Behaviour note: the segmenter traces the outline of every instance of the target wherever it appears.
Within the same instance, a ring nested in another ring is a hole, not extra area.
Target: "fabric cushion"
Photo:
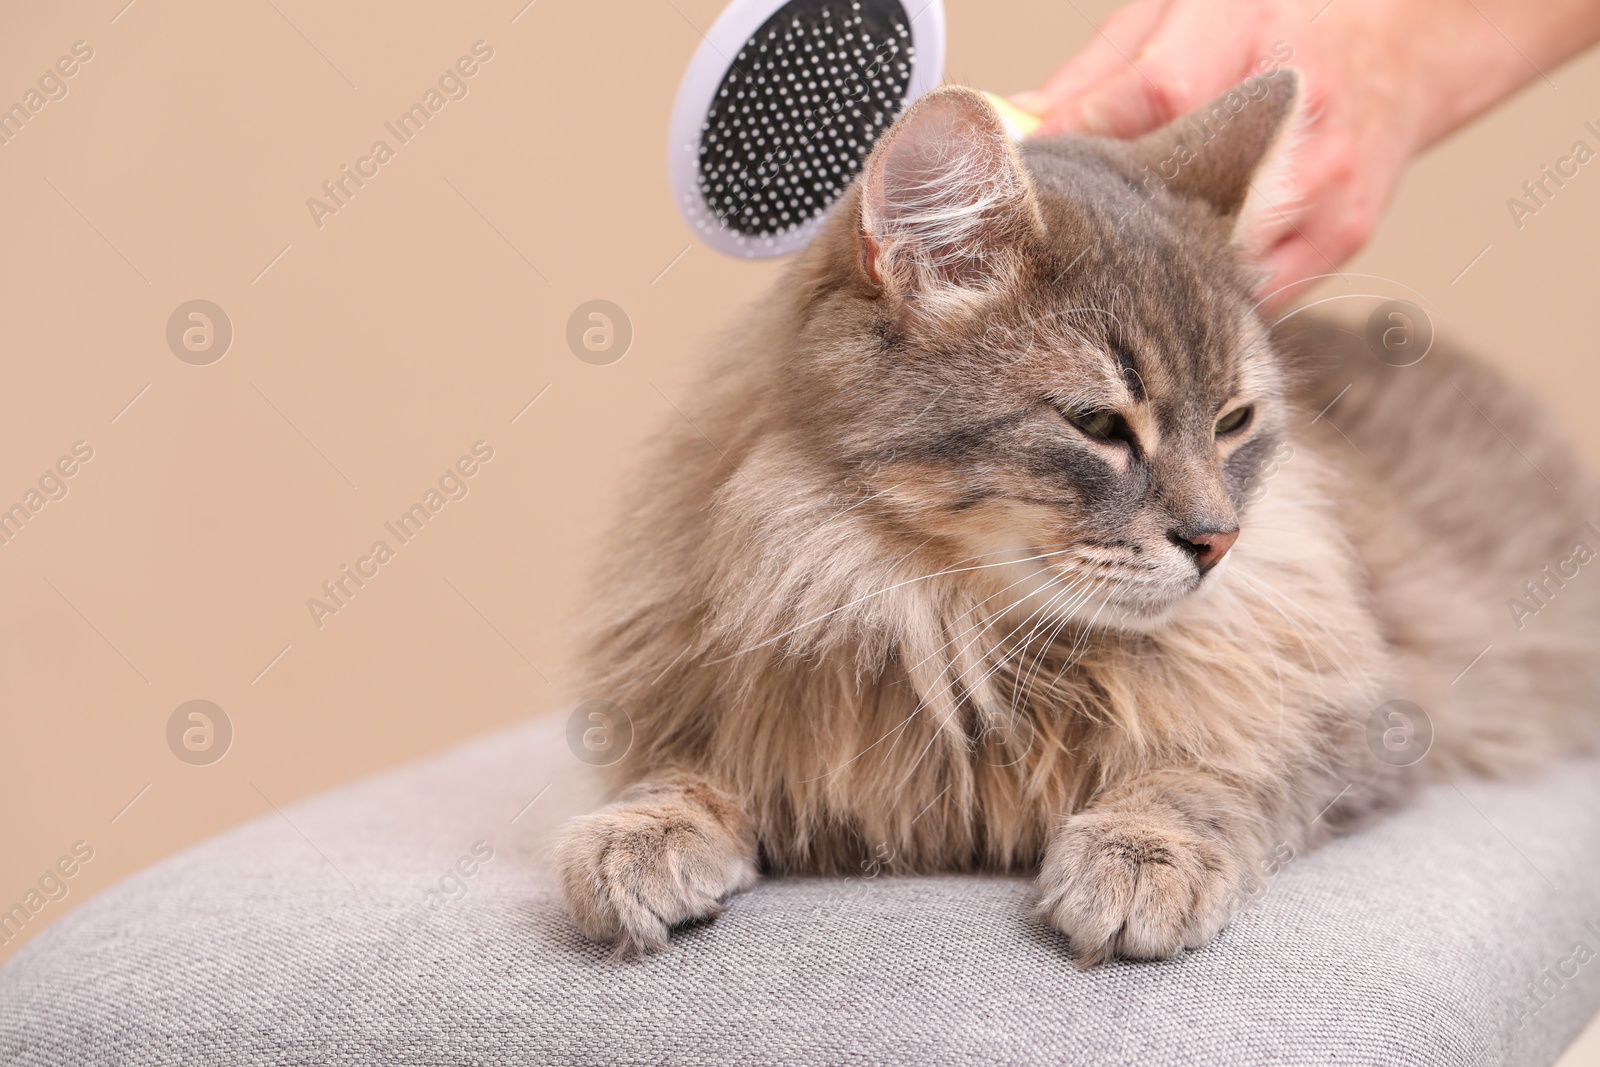
[[[967,1064],[1550,1064],[1600,1004],[1600,855],[1600,763],[1567,763],[1521,786],[1478,782],[1435,788],[1403,813],[1287,864],[1217,942],[1172,962],[1076,969],[1059,937],[1030,918],[1030,883],[1011,876],[765,880],[715,923],[681,932],[667,955],[620,963],[573,931],[545,867],[554,827],[596,803],[596,780],[566,747],[564,718],[548,718],[267,816],[168,860],[81,906],[0,967],[0,1063],[11,1065],[520,1064],[938,1063]]]

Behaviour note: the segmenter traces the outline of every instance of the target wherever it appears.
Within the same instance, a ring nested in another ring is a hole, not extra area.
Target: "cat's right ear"
[[[1250,229],[1250,218],[1257,213],[1293,207],[1283,201],[1292,142],[1302,116],[1302,79],[1297,70],[1285,67],[1249,79],[1182,118],[1134,141],[1134,153],[1171,193],[1206,203],[1218,216],[1232,224],[1236,235]]]
[[[922,97],[884,134],[866,162],[862,173],[859,223],[860,265],[869,283],[894,302],[901,319],[936,323],[971,306],[975,299],[1000,291],[1016,274],[1020,244],[1042,228],[1034,194],[1011,137],[991,104],[980,93],[960,87],[943,87]]]

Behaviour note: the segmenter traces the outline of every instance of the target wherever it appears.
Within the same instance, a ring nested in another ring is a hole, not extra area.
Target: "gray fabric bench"
[[[1115,963],[1087,973],[1073,967],[1058,937],[1029,918],[1029,882],[1005,877],[795,879],[763,882],[716,923],[681,933],[671,954],[619,964],[570,929],[544,865],[554,826],[595,803],[595,781],[565,746],[563,719],[544,719],[405,769],[301,803],[180,854],[78,908],[0,968],[0,1065],[506,1064],[941,1063],[974,1064],[1550,1064],[1600,1006],[1600,961],[1572,962],[1578,943],[1600,953],[1600,763],[1571,763],[1520,786],[1479,783],[1433,789],[1404,814],[1287,864],[1250,909],[1212,945],[1166,964]]]

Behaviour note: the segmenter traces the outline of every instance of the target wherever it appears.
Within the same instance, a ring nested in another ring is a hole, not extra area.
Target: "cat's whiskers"
[[[923,666],[930,660],[981,626],[985,632],[1004,617],[1009,608],[1004,608],[990,616],[983,618],[969,626],[960,633],[946,640],[943,644],[909,669],[913,671]],[[977,608],[1016,587],[1030,581],[1039,580],[1036,572],[1030,572],[1020,579],[1005,586],[976,603],[973,607]],[[1056,579],[1051,577],[1039,590],[1035,590],[1031,595],[1036,596],[1042,594]],[[1046,552],[1035,558],[1041,561],[1047,561],[1052,552]],[[970,642],[959,651],[963,652],[970,646]]]
[[[1040,644],[1031,668],[1013,678],[1012,703],[1013,709],[1023,700],[1032,701],[1033,689],[1047,653],[1054,647],[1055,642],[1062,630],[1074,620],[1073,612],[1079,604],[1087,601],[1096,591],[1096,585],[1102,579],[1090,578],[1087,589],[1062,613],[1062,617],[1045,639]],[[1022,682],[1026,679],[1025,692]]]
[[[1107,589],[1105,598],[1085,625],[1051,683],[1052,687],[1067,670],[1076,665],[1082,654],[1087,651],[1087,640],[1096,621],[1105,608],[1110,604],[1112,589]]]
[[[1021,660],[1029,650],[1037,647],[1041,655],[1049,649],[1057,634],[1074,620],[1072,614],[1075,607],[1091,594],[1095,578],[1076,578],[1066,591],[1066,603],[1034,625],[1027,636],[1013,645],[1001,645],[996,647],[997,655],[991,668],[981,681],[986,684],[988,679],[999,673],[1015,660]],[[1017,689],[1015,683],[1017,675],[1013,675],[1013,686],[1009,704],[1010,709],[1014,715],[1019,707]],[[1049,631],[1042,641],[1038,638],[1041,630]]]
[[[1069,583],[1042,606],[1028,616],[994,646],[998,655],[976,682],[966,687],[975,694],[1013,658],[1022,656],[1032,647],[1040,630],[1047,626],[1055,627],[1042,647],[1046,650],[1060,630],[1073,621],[1072,610],[1093,592],[1093,585],[1098,579],[1072,575],[1057,575],[1058,580],[1072,579]],[[955,686],[964,682],[959,673],[941,689],[919,701],[918,712],[932,702],[931,697],[943,698],[953,692]],[[1033,624],[1028,636],[1014,645],[1010,643],[1015,634],[1036,617],[1041,616],[1040,621]],[[952,709],[938,725],[930,740],[930,746],[959,707],[959,703],[952,703]],[[1054,619],[1049,614],[1063,598],[1069,601]],[[1017,709],[1015,688],[1011,705],[1013,715]],[[926,747],[917,762],[926,757]]]
[[[1075,575],[1070,585],[1041,609],[1042,618],[1032,626],[1028,635],[1019,642],[1012,644],[1010,640],[1021,626],[1015,629],[993,648],[996,655],[989,670],[980,678],[978,684],[983,686],[1015,657],[1019,658],[1035,645],[1041,628],[1054,627],[1042,646],[1046,648],[1063,627],[1071,622],[1073,609],[1088,593],[1083,589],[1095,579]],[[1017,708],[1015,687],[1009,704],[1014,714]],[[1065,596],[1067,603],[1057,610],[1055,606]]]
[[[949,700],[950,709],[930,733],[928,741],[893,791],[897,794],[921,766],[930,751],[961,706],[961,700]],[[942,699],[952,693],[957,685],[963,682],[959,671],[936,695]],[[1060,597],[1068,594],[1074,587],[1070,586],[1055,595],[1045,607],[1037,610],[1029,615],[1029,619],[1045,610]],[[981,676],[976,685],[967,687],[969,692],[983,685],[993,673],[992,669]],[[926,708],[931,702],[925,699],[918,701],[917,707],[907,721]],[[1020,629],[1029,621],[1025,619],[1016,629]],[[957,665],[952,661],[952,668]]]
[[[1045,557],[1040,556],[1024,559],[1004,560],[997,563],[982,564],[969,567],[955,566],[939,571],[898,582],[856,598],[758,643],[716,659],[705,661],[706,666],[720,664],[780,642],[793,635],[830,617],[874,598],[902,588],[939,577],[1037,561]],[[1013,549],[1002,549],[994,551],[972,555],[959,562],[985,558],[1014,551]],[[1046,551],[1059,550],[1066,544],[1053,547]]]
[[[1048,618],[1048,613],[1062,599],[1071,595],[1080,583],[1076,581],[1067,581],[1068,575],[1056,575],[1049,581],[1067,583],[1043,604],[1031,612],[1006,635],[994,644],[995,650],[1004,649],[1017,632],[1037,617],[1041,617],[1041,622],[1033,624],[1034,628],[1026,642]],[[957,685],[964,683],[959,671],[939,689],[920,696],[919,710],[950,695]],[[975,684],[967,686],[970,691],[982,686],[992,674],[992,670],[980,675]],[[956,668],[961,652],[949,658],[948,666]],[[986,653],[979,662],[988,663],[990,658]],[[1005,616],[1001,614],[991,621],[990,626]],[[960,651],[964,653],[977,637]],[[948,720],[948,714],[945,721],[940,723],[941,728]],[[949,642],[943,647],[948,648]]]
[[[879,744],[898,734],[920,714],[925,710],[926,703],[926,699],[919,696],[912,710],[912,712],[879,738],[864,748],[848,760],[811,779],[803,779],[802,784],[818,781],[831,775],[836,772],[845,768],[864,756]],[[959,637],[948,640],[920,663],[925,663],[935,655],[947,648],[954,640],[958,640]],[[1019,623],[1016,629],[1020,629],[1022,625],[1026,625],[1028,619],[1024,619],[1023,623]],[[994,617],[994,621],[1004,617],[1003,612]],[[1037,611],[1048,610],[1049,602],[1044,607],[1036,610]],[[942,690],[936,695],[942,695],[946,690]],[[970,632],[970,628],[962,633]],[[1033,616],[1030,614],[1029,619]],[[1015,629],[1011,632],[1015,633]]]
[[[1089,579],[1049,570],[1044,585],[1033,595],[1039,595],[1064,582],[1068,583],[1027,616],[1003,638],[997,643],[997,647],[1002,647],[1036,616],[1047,615],[1057,603],[1081,589]],[[812,782],[828,776],[861,758],[882,742],[898,734],[923,711],[931,700],[947,695],[962,680],[958,674],[941,689],[922,695],[912,713],[871,744],[843,763],[831,768],[815,778],[802,781]],[[953,666],[961,655],[1007,615],[1002,611],[974,623],[955,636],[948,638],[936,649],[917,663],[914,667],[921,667],[975,630],[981,631],[949,659]],[[1049,547],[1041,552],[1019,559],[1018,563],[1035,562],[1047,562],[1051,556],[1070,546],[1071,542]],[[1037,579],[1037,573],[1031,573],[1022,579],[1012,583],[978,602],[980,605],[1026,581]],[[980,677],[977,684],[981,685],[1003,665],[1003,660]],[[986,553],[966,558],[975,559],[996,553]],[[1063,621],[1070,621],[1070,613]],[[1069,602],[1068,613],[1072,606]]]
[[[947,667],[954,672],[940,690],[920,695],[912,714],[897,727],[897,731],[912,720],[931,703],[953,695],[956,687],[964,684],[963,671],[959,666],[962,656],[1000,621],[1006,617],[1006,612],[999,612],[984,621],[969,627],[954,638],[948,640],[931,654],[918,663],[918,667],[948,649],[955,642],[976,629],[981,630],[948,660]],[[1004,650],[1012,637],[1038,615],[1041,620],[1023,643],[1024,647],[1042,623],[1048,620],[1048,614],[1054,605],[1072,592],[1077,584],[1068,584],[1027,616],[993,646],[997,650]],[[991,663],[991,654],[986,652],[978,662],[990,664],[973,684],[965,684],[966,691],[976,694],[1002,668],[1010,653],[1005,653]],[[932,734],[935,739],[959,706],[959,700],[952,700],[951,709]],[[1065,581],[1065,576],[1052,576],[1037,593],[1041,594],[1055,583]]]

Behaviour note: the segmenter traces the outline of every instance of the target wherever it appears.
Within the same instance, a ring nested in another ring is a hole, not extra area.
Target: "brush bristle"
[[[768,236],[802,224],[823,213],[855,178],[878,136],[902,111],[911,77],[913,56],[910,21],[898,0],[793,0],[774,13],[752,36],[733,59],[702,126],[699,159],[699,180],[702,197],[724,227],[749,236]]]

